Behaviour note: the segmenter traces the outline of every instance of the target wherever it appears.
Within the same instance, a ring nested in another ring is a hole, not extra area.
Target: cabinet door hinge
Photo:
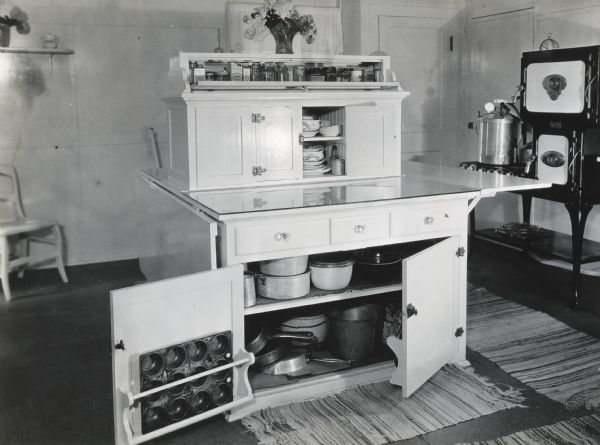
[[[456,256],[458,257],[462,257],[464,256],[466,251],[464,247],[459,247],[456,252]]]
[[[123,341],[122,338],[119,342],[114,345],[115,350],[116,349],[119,349],[124,351],[125,350],[125,346]]]
[[[463,327],[460,327],[456,329],[455,334],[456,337],[460,337],[464,334],[464,330]]]

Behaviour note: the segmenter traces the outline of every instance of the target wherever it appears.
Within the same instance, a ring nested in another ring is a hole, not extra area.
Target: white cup
[[[50,49],[56,49],[58,46],[58,40],[59,40],[57,36],[51,33],[46,33],[41,37],[42,43],[43,48]]]

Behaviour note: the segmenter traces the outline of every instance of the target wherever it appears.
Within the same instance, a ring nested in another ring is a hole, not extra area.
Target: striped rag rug
[[[409,398],[402,398],[401,389],[386,382],[364,385],[318,399],[262,410],[242,419],[243,426],[253,433],[261,445],[377,445],[412,437],[502,410],[522,406],[524,398],[516,388],[500,388],[474,372],[472,368],[462,368],[452,365],[446,365]]]
[[[567,444],[576,445],[596,445],[600,444],[600,416],[596,415],[592,415],[579,418],[575,418],[549,425],[530,429],[487,441],[473,442],[469,444],[455,444],[458,445],[530,445],[535,444],[542,445],[563,445]]]
[[[548,315],[502,298],[490,292],[486,288],[469,288],[468,300],[467,333],[467,346],[500,366],[503,370],[540,393],[562,404],[569,409],[575,409],[583,406],[600,397],[600,341],[595,338],[570,327]]]

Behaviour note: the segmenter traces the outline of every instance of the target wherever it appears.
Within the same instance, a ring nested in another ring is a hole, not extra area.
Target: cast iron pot
[[[390,281],[395,279],[400,280],[402,276],[402,264],[403,256],[398,252],[381,248],[375,248],[371,249],[366,249],[355,252],[357,272],[365,279],[371,281]]]
[[[330,321],[330,329],[327,343],[329,351],[335,356],[345,360],[356,361],[367,359],[371,356],[380,337],[383,309],[381,305],[371,303],[363,304],[352,303],[334,307],[326,313]]]

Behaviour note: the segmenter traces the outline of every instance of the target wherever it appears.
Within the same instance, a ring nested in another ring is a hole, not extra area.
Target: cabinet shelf
[[[402,291],[402,283],[397,280],[382,284],[375,285],[371,282],[361,281],[357,280],[345,288],[338,291],[328,291],[312,288],[308,295],[296,299],[286,300],[275,300],[257,296],[256,305],[245,308],[244,315],[251,315],[318,304],[344,300],[390,292]]]
[[[20,53],[25,54],[36,54],[55,55],[59,54],[66,55],[74,54],[74,50],[70,49],[64,49],[32,48],[6,47],[0,47],[0,53],[12,53],[16,54]]]
[[[322,136],[317,136],[313,137],[303,137],[303,142],[311,142],[330,141],[341,141],[345,140],[343,136],[330,137]]]
[[[306,81],[206,81],[202,81],[190,86],[191,91],[220,90],[301,90],[396,90],[400,90],[398,82],[336,82]]]

